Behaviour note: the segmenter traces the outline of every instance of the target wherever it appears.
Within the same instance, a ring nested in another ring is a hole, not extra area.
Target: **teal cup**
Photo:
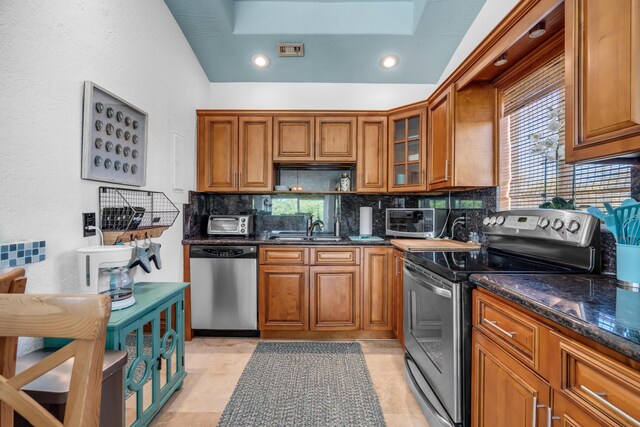
[[[622,281],[634,283],[640,283],[640,246],[634,245],[617,244],[617,278]]]

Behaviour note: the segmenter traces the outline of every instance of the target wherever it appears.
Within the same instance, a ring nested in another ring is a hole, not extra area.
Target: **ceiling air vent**
[[[278,43],[277,46],[278,55],[281,57],[304,57],[304,43]]]

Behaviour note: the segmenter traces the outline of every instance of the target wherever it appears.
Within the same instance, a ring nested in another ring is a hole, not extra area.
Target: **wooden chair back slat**
[[[11,378],[15,373],[15,365],[18,341],[17,337],[10,337],[0,341],[0,376],[7,378]],[[0,294],[24,294],[27,280],[25,274],[25,269],[18,268],[0,276]],[[14,415],[13,410],[10,406],[0,400],[0,426],[13,426]]]
[[[31,423],[37,426],[61,426],[60,422],[23,392],[18,389],[72,357],[74,361],[69,390],[65,411],[64,426],[79,427],[98,427],[102,385],[102,374],[107,324],[111,309],[111,299],[106,295],[22,295],[0,294],[0,348],[7,348],[7,341],[18,336],[42,337],[47,336],[76,339],[71,343],[16,376],[6,377],[0,374],[0,400],[12,407]],[[3,357],[0,361],[0,372],[6,372],[2,363]]]

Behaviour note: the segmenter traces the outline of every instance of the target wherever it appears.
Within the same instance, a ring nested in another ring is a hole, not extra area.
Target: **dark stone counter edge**
[[[623,355],[640,362],[640,346],[624,338],[610,332],[595,325],[558,311],[523,294],[515,292],[501,286],[499,282],[495,281],[495,277],[490,279],[477,274],[470,277],[471,282],[487,290],[543,317],[607,347]]]
[[[222,246],[227,245],[263,245],[310,246],[392,246],[389,239],[384,238],[384,241],[352,241],[348,239],[336,242],[330,241],[290,241],[268,240],[263,240],[258,237],[240,238],[219,238],[215,237],[209,238],[205,237],[203,238],[190,238],[181,240],[183,245],[218,245]]]

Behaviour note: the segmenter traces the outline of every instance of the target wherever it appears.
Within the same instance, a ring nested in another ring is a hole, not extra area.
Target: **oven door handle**
[[[405,264],[405,274],[411,278],[420,286],[440,296],[450,299],[452,298],[452,293],[450,290],[442,288],[433,284],[429,282],[430,278],[421,274],[417,271],[413,269]]]

